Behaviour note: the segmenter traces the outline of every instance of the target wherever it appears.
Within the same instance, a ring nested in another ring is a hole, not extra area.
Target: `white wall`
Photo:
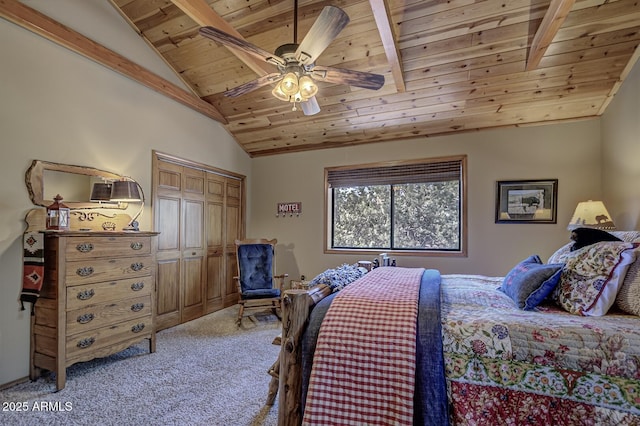
[[[618,229],[624,229],[635,230],[640,229],[640,65],[636,64],[602,117],[602,158],[603,180],[603,198],[611,214]]]
[[[21,286],[22,236],[25,215],[32,206],[24,181],[25,172],[33,159],[94,167],[130,176],[139,181],[146,194],[150,194],[152,149],[246,175],[250,179],[252,161],[218,123],[139,84],[17,26],[0,19],[0,110],[0,128],[2,132],[2,153],[0,160],[3,184],[0,188],[0,287],[3,295],[0,299],[0,385],[28,375],[29,343],[29,311],[19,311],[18,298]],[[166,78],[179,83],[136,33],[128,26],[106,1],[62,0],[25,1],[30,6],[55,15],[55,19],[79,31],[94,30],[99,41]],[[141,220],[142,229],[151,229],[152,210],[147,206]]]
[[[599,119],[562,124],[487,131],[432,138],[419,138],[411,140],[258,158],[253,160],[252,214],[250,220],[253,237],[274,237],[278,239],[278,270],[296,278],[301,274],[310,278],[327,268],[346,262],[354,262],[362,257],[323,253],[324,168],[330,166],[435,157],[460,154],[468,154],[468,258],[418,257],[398,257],[399,266],[422,266],[440,269],[444,273],[474,273],[504,276],[515,263],[532,254],[538,254],[545,260],[557,247],[569,241],[566,228],[576,205],[581,200],[600,197],[601,192]],[[495,188],[497,180],[552,179],[558,179],[558,224],[495,224]],[[303,213],[300,217],[275,218],[276,203],[301,200]]]

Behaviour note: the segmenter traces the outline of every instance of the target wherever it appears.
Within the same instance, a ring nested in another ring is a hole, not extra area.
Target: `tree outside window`
[[[326,169],[329,209],[329,250],[351,251],[383,250],[399,252],[448,253],[464,253],[463,225],[465,221],[464,214],[464,183],[466,156],[443,159],[431,159],[407,162],[398,162]]]

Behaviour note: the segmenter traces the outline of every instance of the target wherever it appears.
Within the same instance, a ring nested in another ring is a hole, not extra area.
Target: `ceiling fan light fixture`
[[[309,116],[314,115],[320,112],[320,108],[317,100],[315,97],[311,97],[306,101],[300,103],[300,105],[303,111],[304,115]]]
[[[299,91],[303,99],[308,99],[316,95],[318,91],[318,87],[310,76],[304,74],[299,80]]]
[[[298,78],[296,74],[292,72],[288,72],[283,78],[280,84],[281,89],[284,94],[291,96],[298,92],[299,83]]]
[[[286,94],[282,89],[282,85],[280,81],[272,91],[273,96],[278,99],[282,101],[289,102],[291,97],[291,96]]]
[[[296,104],[300,104],[306,115],[317,114],[320,110],[315,96],[318,92],[318,87],[314,79],[335,84],[345,84],[366,89],[379,90],[384,84],[385,80],[383,75],[369,73],[323,66],[317,67],[314,62],[349,22],[349,16],[337,6],[325,6],[300,44],[297,43],[298,0],[294,0],[294,42],[279,46],[272,54],[242,39],[211,26],[202,27],[199,31],[200,34],[227,47],[235,48],[274,65],[278,68],[278,72],[268,74],[224,92],[225,96],[236,97],[270,84],[277,84],[271,92],[276,99],[293,104],[293,111],[297,110]]]

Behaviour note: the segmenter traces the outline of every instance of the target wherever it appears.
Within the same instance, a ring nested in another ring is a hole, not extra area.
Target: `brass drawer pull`
[[[77,343],[77,347],[81,349],[84,349],[89,347],[95,342],[95,338],[93,337],[88,337],[90,338],[85,338],[78,341]]]
[[[144,282],[136,282],[132,284],[131,285],[131,289],[134,291],[139,291],[143,289],[144,287]]]
[[[132,242],[130,245],[131,249],[136,250],[140,250],[143,248],[144,244],[141,242]]]
[[[132,264],[131,265],[131,269],[134,271],[139,271],[143,269],[144,268],[144,264],[141,262],[136,262]]]
[[[81,243],[76,246],[76,250],[82,253],[88,253],[92,251],[94,247],[93,244],[89,243]]]
[[[76,270],[76,274],[82,277],[86,277],[91,275],[94,271],[93,267],[87,266],[89,267],[83,267],[79,268]]]
[[[90,313],[86,313],[88,314],[83,314],[78,316],[77,318],[77,322],[81,324],[86,324],[90,322],[95,318],[94,314]]]
[[[80,300],[88,300],[92,298],[95,294],[95,291],[92,289],[88,289],[90,290],[84,290],[77,293],[77,298]]]
[[[145,327],[145,325],[144,323],[140,323],[133,326],[132,325],[131,331],[134,333],[138,333],[142,331]]]
[[[131,309],[133,312],[137,312],[141,311],[144,307],[144,303],[136,303],[132,305],[131,304]]]

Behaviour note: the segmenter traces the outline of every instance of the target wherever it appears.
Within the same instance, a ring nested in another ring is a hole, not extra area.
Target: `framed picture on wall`
[[[546,180],[531,180],[497,181],[496,192],[496,208],[495,223],[544,223],[555,224],[557,220],[557,193],[558,179],[548,179]]]

